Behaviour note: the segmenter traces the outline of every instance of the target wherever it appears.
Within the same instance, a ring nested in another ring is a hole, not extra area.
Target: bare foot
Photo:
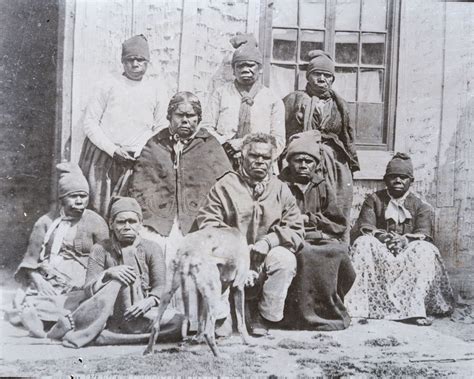
[[[20,316],[23,326],[28,329],[28,330],[33,337],[40,338],[46,338],[46,333],[44,330],[43,322],[41,320],[34,309],[30,307],[25,307]]]

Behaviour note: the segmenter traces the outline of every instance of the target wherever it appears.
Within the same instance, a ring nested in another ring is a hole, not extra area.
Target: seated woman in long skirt
[[[286,158],[288,165],[283,170],[279,178],[289,186],[303,215],[305,231],[305,241],[302,249],[296,253],[298,267],[286,303],[285,324],[292,328],[328,331],[346,329],[350,323],[350,317],[344,305],[344,296],[349,290],[355,278],[355,273],[348,255],[348,244],[343,241],[346,226],[344,213],[338,205],[334,188],[323,175],[321,168],[321,132],[314,130],[293,135],[287,147]]]
[[[351,257],[358,276],[346,299],[346,304],[352,317],[358,317],[378,319],[403,320],[420,325],[427,325],[431,323],[427,315],[447,315],[451,313],[455,302],[445,267],[438,249],[432,242],[431,229],[432,210],[430,206],[410,191],[410,186],[414,179],[413,166],[410,158],[405,154],[397,153],[387,165],[384,180],[387,188],[369,195],[364,202],[358,219],[353,229],[353,237],[357,238],[351,250]]]

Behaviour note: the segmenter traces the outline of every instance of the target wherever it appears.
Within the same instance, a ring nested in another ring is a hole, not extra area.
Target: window
[[[261,38],[265,46],[264,81],[282,97],[296,89],[304,89],[306,85],[307,54],[310,50],[321,49],[329,52],[336,61],[336,77],[333,88],[348,102],[356,131],[356,143],[359,148],[386,150],[392,148],[393,136],[395,89],[395,81],[392,77],[395,70],[396,48],[398,0],[262,0],[265,4],[265,29]]]

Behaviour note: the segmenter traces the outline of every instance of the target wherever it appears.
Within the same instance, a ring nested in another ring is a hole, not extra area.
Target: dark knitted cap
[[[414,177],[414,171],[412,162],[410,157],[406,154],[397,152],[389,162],[388,162],[386,170],[385,176],[396,174],[404,175],[408,176],[413,179]]]
[[[150,59],[150,54],[147,40],[144,35],[140,34],[132,37],[123,42],[122,47],[122,59],[125,59],[129,57],[140,57],[145,59],[149,61]]]
[[[263,59],[262,54],[259,49],[257,42],[255,38],[252,34],[238,34],[231,38],[230,42],[235,49],[232,59],[232,65],[240,61],[253,61],[259,64],[263,64]]]
[[[74,192],[84,192],[89,194],[89,185],[80,168],[77,164],[70,162],[63,162],[65,163],[60,163],[56,166],[58,173],[58,196],[60,199]]]
[[[112,222],[115,218],[120,212],[125,212],[129,211],[134,212],[138,215],[141,220],[142,218],[142,211],[140,206],[134,198],[128,197],[115,196],[110,200],[108,216],[109,222]]]
[[[287,147],[286,159],[288,160],[292,155],[299,154],[307,154],[313,157],[319,162],[321,158],[320,148],[321,138],[321,133],[317,130],[305,131],[307,132],[298,133],[292,136]]]
[[[333,60],[329,53],[325,52],[321,50],[313,50],[308,53],[309,62],[307,69],[307,75],[314,71],[319,71],[323,72],[328,73],[334,76],[335,74],[335,65]]]

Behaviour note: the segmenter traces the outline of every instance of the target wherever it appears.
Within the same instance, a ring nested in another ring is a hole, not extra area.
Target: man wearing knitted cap
[[[48,336],[54,339],[60,339],[66,347],[81,347],[91,343],[98,345],[141,343],[148,340],[150,329],[156,317],[156,313],[166,282],[166,266],[163,253],[159,245],[140,236],[143,217],[141,207],[135,199],[127,197],[113,197],[110,202],[108,216],[111,237],[93,245],[88,263],[85,292],[87,298],[73,313],[59,319],[58,323],[52,328]],[[170,308],[165,314],[160,337],[180,339],[181,325],[184,317]]]
[[[125,41],[122,46],[122,58],[123,72],[109,74],[99,83],[90,100],[85,111],[83,122],[84,131],[86,136],[82,149],[79,164],[90,185],[91,208],[105,217],[109,201],[112,193],[122,193],[127,177],[131,171],[131,167],[149,138],[167,125],[166,114],[166,108],[168,97],[167,88],[164,83],[153,79],[146,75],[150,59],[150,54],[146,38],[142,35],[136,35]]]
[[[287,147],[286,158],[288,165],[280,174],[280,179],[286,183],[295,197],[304,219],[305,239],[303,248],[296,253],[298,264],[297,273],[287,298],[285,317],[285,325],[292,328],[301,329],[323,330],[325,331],[346,329],[350,323],[350,318],[343,302],[344,296],[350,288],[355,278],[355,273],[348,255],[348,245],[342,242],[345,229],[344,216],[338,206],[333,191],[321,171],[321,132],[314,130],[293,135]]]
[[[421,325],[430,325],[427,315],[448,315],[453,311],[454,299],[447,274],[438,249],[432,242],[432,207],[410,191],[410,186],[414,179],[414,172],[411,160],[406,154],[397,153],[388,164],[384,178],[386,189],[378,191],[368,196],[363,205],[358,219],[353,229],[353,238],[357,238],[351,250],[351,257],[358,277],[346,298],[346,303],[351,316],[378,319],[401,320]]]
[[[284,108],[281,100],[268,88],[262,85],[260,79],[263,59],[254,36],[239,34],[231,39],[231,43],[235,49],[232,59],[232,67],[235,80],[225,84],[212,93],[203,112],[203,119],[201,125],[213,133],[226,150],[230,158],[234,160],[234,167],[241,148],[242,139],[246,134],[259,132],[273,135],[277,142],[277,156],[283,150],[285,143]]]
[[[93,244],[108,237],[108,229],[104,220],[96,213],[87,209],[89,197],[89,185],[76,164],[62,163],[56,166],[59,172],[58,193],[60,207],[57,211],[49,213],[40,217],[33,227],[26,253],[15,274],[15,279],[24,285],[15,297],[13,311],[8,313],[10,322],[16,325],[24,325],[34,337],[46,337],[45,330],[58,320],[60,316],[67,313],[75,308],[83,297],[82,289],[85,283],[88,256]]]
[[[336,199],[344,214],[346,225],[345,239],[348,240],[350,211],[352,206],[353,191],[352,184],[352,173],[359,170],[359,164],[354,142],[354,128],[349,116],[349,109],[347,103],[331,88],[335,78],[335,66],[334,62],[329,54],[320,50],[315,50],[308,53],[309,62],[306,73],[307,84],[305,89],[292,92],[284,98],[286,135],[287,139],[294,134],[310,130],[320,130],[322,137],[322,163],[327,174],[327,179],[334,188]]]

